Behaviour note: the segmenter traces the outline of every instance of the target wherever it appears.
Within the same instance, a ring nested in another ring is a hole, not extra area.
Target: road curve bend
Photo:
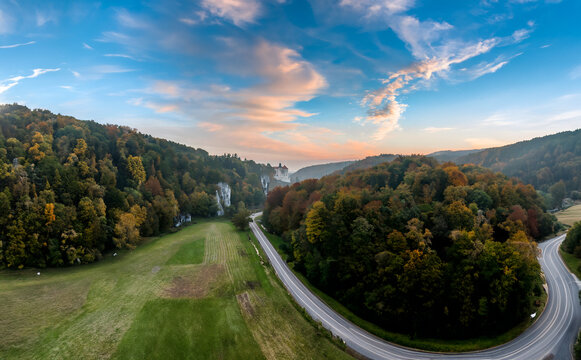
[[[536,322],[515,339],[500,346],[480,351],[461,353],[431,353],[403,347],[390,343],[367,332],[344,318],[324,303],[305,286],[292,272],[268,240],[255,221],[259,213],[253,215],[253,220],[250,224],[251,229],[257,238],[276,273],[296,302],[307,311],[312,318],[318,321],[335,335],[339,337],[353,350],[370,359],[416,360],[429,359],[493,359],[516,360],[572,359],[572,347],[581,323],[581,309],[578,296],[579,289],[575,278],[567,269],[561,260],[558,250],[565,236],[559,236],[538,245],[541,250],[539,260],[548,285],[549,297],[545,310]]]

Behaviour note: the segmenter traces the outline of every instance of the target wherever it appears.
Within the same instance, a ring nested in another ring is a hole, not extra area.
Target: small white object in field
[[[117,253],[114,253],[113,256],[117,256]]]
[[[40,276],[40,272],[37,272],[37,276]]]
[[[537,313],[536,312],[532,314],[529,316],[532,318],[536,317]]]

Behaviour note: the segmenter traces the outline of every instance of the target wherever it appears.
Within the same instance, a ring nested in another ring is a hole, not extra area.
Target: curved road
[[[558,253],[558,249],[565,236],[560,236],[539,244],[541,250],[540,263],[546,278],[549,290],[549,299],[545,310],[537,321],[518,337],[507,343],[487,350],[463,353],[430,353],[402,347],[385,341],[356,326],[334,311],[309,290],[292,272],[265,236],[254,220],[260,213],[254,215],[250,226],[269,259],[278,276],[297,303],[305,309],[313,319],[321,322],[323,326],[339,337],[353,350],[371,359],[496,359],[517,360],[572,359],[572,347],[581,323],[581,309],[578,296],[579,286],[574,276],[570,274],[562,262]]]

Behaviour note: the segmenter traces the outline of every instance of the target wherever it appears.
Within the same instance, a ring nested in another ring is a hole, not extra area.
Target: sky
[[[271,164],[285,163],[292,171],[306,165],[359,158],[382,153],[415,154],[437,151],[493,147],[581,127],[581,0],[483,0],[465,1],[435,0],[320,0],[64,1],[0,0],[0,103],[17,103],[97,122],[126,125],[142,132],[206,150],[212,154],[237,153],[240,157]]]

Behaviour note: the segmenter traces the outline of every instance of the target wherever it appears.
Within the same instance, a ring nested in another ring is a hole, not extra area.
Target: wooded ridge
[[[532,186],[477,166],[467,165],[459,167],[451,163],[440,164],[432,158],[411,155],[368,169],[301,182],[285,188],[277,188],[268,195],[264,212],[264,224],[272,232],[282,235],[289,261],[314,284],[360,316],[387,329],[422,336],[459,338],[498,333],[506,330],[528,317],[535,307],[535,299],[543,293],[535,240],[552,233],[557,222],[552,215],[545,213],[542,199]]]
[[[12,268],[58,266],[92,262],[99,259],[105,251],[118,248],[134,248],[143,236],[152,236],[170,230],[181,216],[215,216],[217,208],[215,194],[218,182],[227,182],[232,189],[231,203],[238,204],[241,200],[248,206],[261,206],[265,200],[259,176],[272,172],[271,167],[241,159],[236,155],[213,156],[204,151],[139,133],[131,128],[114,125],[102,125],[92,121],[81,121],[69,116],[57,115],[45,110],[32,110],[20,105],[0,105],[0,266]]]

